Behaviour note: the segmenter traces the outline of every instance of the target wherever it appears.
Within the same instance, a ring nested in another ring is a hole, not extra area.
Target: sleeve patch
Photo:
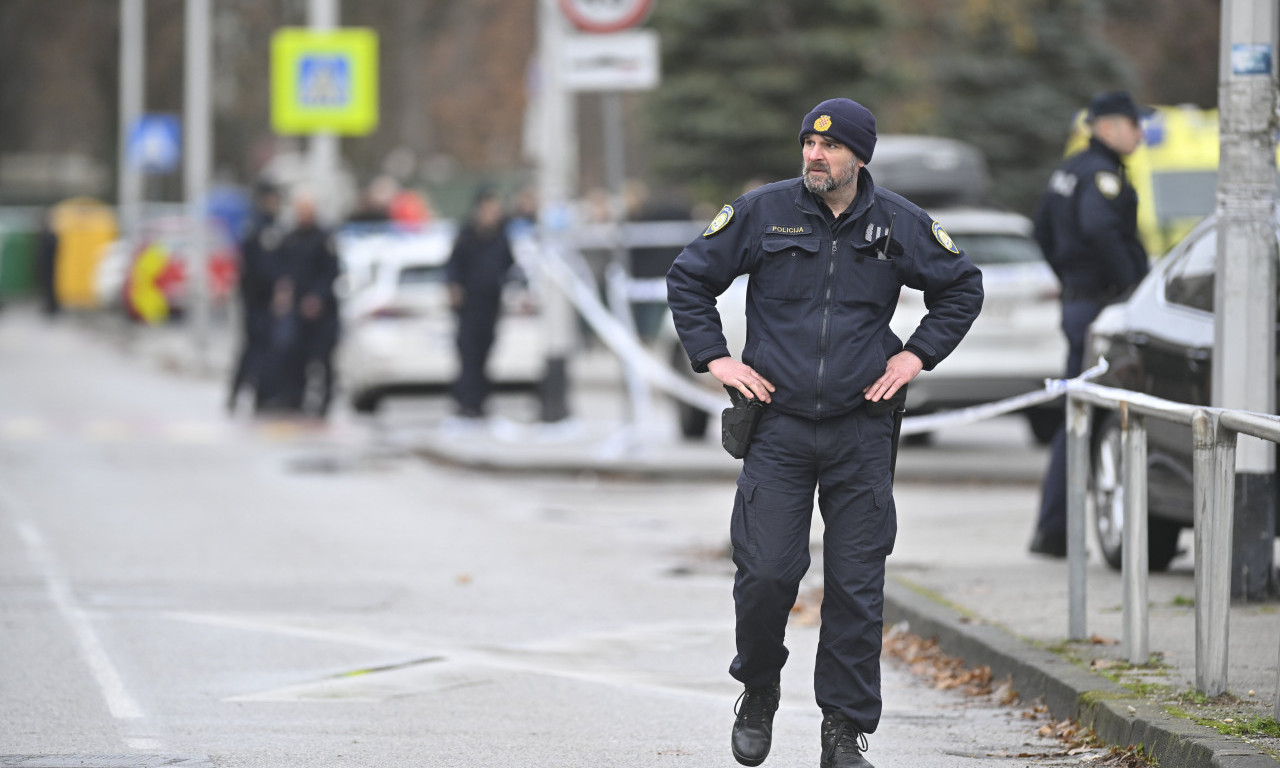
[[[703,233],[703,237],[709,237],[715,234],[727,226],[734,214],[734,208],[730,205],[726,204],[714,218]]]
[[[943,228],[939,222],[933,220],[932,225],[933,233],[938,242],[946,249],[954,254],[958,254],[959,250],[950,236]]]
[[[1121,191],[1122,183],[1120,179],[1116,174],[1105,171],[1099,171],[1095,176],[1095,183],[1100,193],[1105,197],[1109,199],[1113,199],[1117,197]]]

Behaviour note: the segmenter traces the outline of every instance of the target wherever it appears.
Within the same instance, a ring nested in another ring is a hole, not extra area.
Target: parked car
[[[344,303],[345,328],[339,356],[341,379],[355,411],[363,413],[375,412],[387,396],[445,392],[457,377],[456,317],[449,304],[445,270],[456,230],[450,223],[439,223],[420,230],[371,229],[342,233],[336,238],[349,292]],[[496,389],[535,389],[540,381],[545,365],[542,322],[533,292],[524,280],[513,280],[506,287],[488,372]],[[518,252],[526,244],[516,243]]]
[[[1043,388],[1044,379],[1062,376],[1067,344],[1060,330],[1059,285],[1032,236],[1032,224],[1026,217],[1005,211],[975,208],[956,208],[931,212],[982,271],[986,296],[982,312],[959,347],[933,370],[924,372],[909,386],[907,412],[915,415],[990,402]],[[746,278],[740,278],[717,301],[730,351],[737,357],[745,341],[745,310]],[[890,327],[904,342],[926,313],[922,292],[905,287]],[[693,374],[669,319],[659,337],[659,353],[681,372],[687,371],[715,391],[721,388],[709,374]],[[1046,406],[1024,411],[1036,440],[1047,443],[1061,419],[1061,408]],[[677,408],[681,434],[691,439],[705,435],[707,412],[682,403]]]
[[[1086,353],[1086,368],[1106,357],[1110,370],[1096,382],[1194,405],[1210,405],[1214,338],[1214,280],[1217,245],[1217,222],[1211,216],[1192,230],[1170,253],[1158,262],[1125,302],[1106,307],[1091,326]],[[1190,428],[1150,418],[1146,422],[1148,445],[1148,553],[1150,570],[1164,570],[1177,553],[1179,532],[1193,524],[1193,482],[1192,439]],[[1118,570],[1122,560],[1123,490],[1120,479],[1120,424],[1117,412],[1097,408],[1091,449],[1093,482],[1090,492],[1095,506],[1095,533],[1107,563]]]

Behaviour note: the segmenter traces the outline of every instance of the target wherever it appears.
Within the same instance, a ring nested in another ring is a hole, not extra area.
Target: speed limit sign
[[[571,23],[581,31],[593,33],[613,33],[632,27],[642,22],[652,10],[655,0],[559,0],[560,7]]]

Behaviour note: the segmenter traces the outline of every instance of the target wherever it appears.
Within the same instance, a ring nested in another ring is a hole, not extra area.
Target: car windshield
[[[1164,293],[1167,301],[1209,313],[1214,312],[1215,294],[1215,279],[1217,248],[1217,228],[1209,228],[1200,234],[1197,239],[1189,243],[1179,255],[1169,257],[1176,259],[1166,271]]]
[[[446,282],[445,270],[442,266],[428,265],[417,265],[402,267],[398,276],[398,284],[402,286],[407,285],[415,285],[435,283],[442,283]]]
[[[1038,245],[1030,238],[1015,235],[970,233],[970,234],[953,235],[957,245],[963,249],[973,263],[978,265],[1011,264],[1043,261]]]

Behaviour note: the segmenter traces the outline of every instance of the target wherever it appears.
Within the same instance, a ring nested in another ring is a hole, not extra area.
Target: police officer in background
[[[1151,110],[1139,108],[1126,91],[1107,91],[1093,96],[1086,117],[1092,135],[1087,149],[1069,158],[1051,177],[1035,217],[1035,236],[1062,286],[1062,328],[1069,344],[1065,376],[1071,379],[1081,374],[1087,330],[1104,306],[1125,296],[1148,272],[1148,259],[1137,233],[1137,195],[1126,176],[1123,159],[1137,149],[1143,138],[1139,119]],[[1052,441],[1050,464],[1043,483],[1040,512],[1030,551],[1061,558],[1066,555],[1066,424],[1060,426]]]
[[[767,404],[743,462],[730,525],[734,559],[737,653],[729,673],[744,685],[730,741],[735,759],[747,766],[759,765],[769,753],[781,671],[788,655],[783,636],[800,582],[810,564],[809,537],[815,487],[824,524],[824,597],[815,675],[815,698],[823,712],[821,766],[828,768],[870,766],[862,754],[881,717],[880,666],[885,561],[897,535],[891,471],[893,419],[891,402],[922,369],[931,369],[955,348],[980,310],[983,294],[980,273],[935,220],[901,196],[876,186],[866,168],[877,142],[873,113],[849,98],[823,101],[802,119],[800,134],[802,177],[758,187],[724,207],[703,234],[680,253],[667,276],[669,301],[681,340],[695,371],[709,371],[723,384]],[[747,337],[741,362],[730,357],[715,300],[741,274],[750,275],[746,309]],[[924,292],[930,311],[904,345],[888,328],[903,284]]]

